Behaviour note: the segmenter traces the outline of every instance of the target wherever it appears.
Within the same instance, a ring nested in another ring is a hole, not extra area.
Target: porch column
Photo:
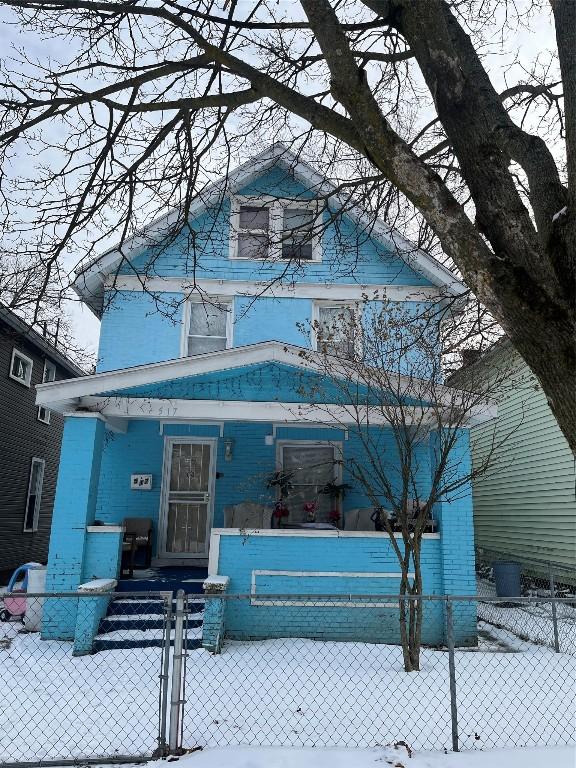
[[[439,501],[434,510],[439,523],[442,593],[446,595],[476,595],[476,587],[472,490],[469,480],[455,492],[456,499]],[[456,439],[448,457],[446,475],[450,480],[469,476],[471,471],[471,458],[469,440],[469,429],[461,428],[456,431]],[[453,607],[455,642],[460,645],[475,645],[477,641],[476,631],[476,604],[472,602],[456,602]],[[438,466],[442,453],[442,444],[447,439],[454,436],[454,430],[447,429],[430,432],[430,459],[431,473]]]
[[[102,452],[105,432],[105,420],[98,414],[79,413],[65,417],[58,477],[54,504],[47,570],[46,592],[76,591],[83,580],[83,569],[87,532],[86,528],[94,521]],[[77,599],[73,598],[46,599],[43,617],[42,636],[47,639],[74,640],[77,605]]]

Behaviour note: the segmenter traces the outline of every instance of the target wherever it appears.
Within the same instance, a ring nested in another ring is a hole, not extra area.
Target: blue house
[[[48,564],[47,591],[70,591],[96,579],[119,579],[124,520],[137,517],[152,520],[152,567],[205,568],[215,587],[251,597],[225,609],[226,636],[248,638],[290,635],[389,642],[397,640],[397,606],[379,607],[351,599],[347,611],[357,611],[352,621],[338,621],[339,608],[319,604],[313,622],[298,623],[297,613],[262,600],[266,593],[294,595],[289,604],[297,609],[306,594],[362,595],[398,593],[399,567],[388,536],[370,525],[350,526],[346,517],[372,505],[362,489],[354,483],[342,499],[319,494],[323,485],[345,481],[346,456],[357,455],[362,448],[339,416],[332,421],[325,407],[311,407],[309,391],[321,388],[329,402],[331,388],[322,373],[317,327],[326,327],[337,315],[368,296],[373,309],[385,300],[410,310],[464,290],[451,273],[382,222],[374,222],[346,203],[346,214],[330,215],[343,204],[334,186],[281,145],[274,145],[207,190],[192,208],[188,231],[166,243],[170,216],[155,222],[121,249],[107,252],[78,276],[75,287],[80,297],[102,321],[98,365],[95,375],[38,386],[37,403],[64,414],[65,423]],[[471,496],[438,505],[435,530],[424,535],[422,559],[426,594],[471,594],[475,590]],[[247,502],[272,510],[279,499],[274,473],[296,469],[287,518],[294,527],[282,527],[264,511],[258,525],[240,525],[234,511]],[[75,637],[75,615],[48,609],[44,617],[44,636],[63,639]],[[424,639],[431,644],[443,641],[442,610],[431,606]],[[467,644],[475,641],[475,616],[465,612],[457,617],[456,640]],[[434,469],[434,434],[420,448],[423,487]],[[346,355],[347,335],[334,333],[328,337],[329,353]],[[463,473],[468,463],[468,429],[463,429],[458,450]],[[306,524],[305,503],[313,500],[317,508],[314,528]],[[372,424],[386,440],[386,425]]]

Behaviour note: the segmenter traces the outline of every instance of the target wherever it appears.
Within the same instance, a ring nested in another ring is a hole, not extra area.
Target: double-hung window
[[[317,203],[313,201],[298,201],[279,199],[263,200],[242,198],[233,200],[231,227],[231,258],[258,260],[289,260],[299,262],[320,261],[321,257]]]
[[[56,366],[48,360],[45,360],[42,382],[43,383],[53,382],[56,377]],[[40,405],[37,411],[37,419],[46,424],[50,424],[50,410]]]
[[[314,504],[316,510],[315,515],[315,522],[328,522],[332,511],[339,511],[340,502],[336,500],[327,491],[327,485],[339,482],[340,477],[339,450],[333,443],[297,443],[279,444],[282,471],[290,475],[290,490],[285,502],[289,509],[291,522],[305,522],[309,516],[304,506]]]
[[[292,206],[283,208],[283,223],[281,237],[281,259],[286,260],[309,261],[313,260],[314,220],[314,212],[308,208],[300,208]]]
[[[316,347],[318,351],[343,359],[354,359],[358,352],[358,333],[355,310],[350,306],[342,304],[317,304],[316,309],[315,327]]]
[[[19,349],[13,348],[9,374],[11,378],[23,384],[28,387],[30,386],[33,366],[33,360],[18,350]]]
[[[230,346],[231,326],[231,304],[222,302],[211,302],[207,301],[194,301],[189,303],[184,355],[190,356],[223,350]]]
[[[250,259],[265,259],[270,256],[270,210],[267,206],[245,205],[239,206],[237,241],[237,258]]]
[[[31,462],[31,466],[23,527],[24,532],[33,532],[37,530],[40,511],[45,463],[44,459],[34,457]]]

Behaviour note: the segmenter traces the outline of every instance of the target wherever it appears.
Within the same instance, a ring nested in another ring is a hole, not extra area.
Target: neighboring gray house
[[[46,562],[64,419],[60,414],[35,404],[36,394],[35,385],[44,382],[83,376],[83,371],[70,360],[55,346],[51,337],[40,334],[7,308],[0,306],[0,584],[4,583],[11,570],[28,561]]]
[[[506,338],[495,344],[474,362],[464,367],[451,377],[450,384],[463,387],[496,378],[503,371],[510,372],[505,384],[498,385],[496,396],[490,387],[490,397],[498,402],[498,418],[493,422],[488,422],[473,428],[471,434],[473,464],[478,466],[489,450],[494,450],[493,462],[488,472],[477,479],[473,485],[474,518],[476,545],[489,557],[504,555],[524,563],[532,571],[546,571],[533,566],[535,562],[550,562],[560,566],[559,575],[571,583],[576,581],[576,484],[575,461],[567,442],[560,430],[544,395],[536,379]],[[493,441],[502,445],[493,449]]]

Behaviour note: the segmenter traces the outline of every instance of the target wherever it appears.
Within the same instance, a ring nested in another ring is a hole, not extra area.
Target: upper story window
[[[33,362],[31,358],[28,357],[15,348],[14,347],[12,354],[10,369],[10,377],[28,387],[30,386],[33,366]]]
[[[302,262],[321,261],[320,235],[318,221],[319,213],[316,201],[295,201],[291,200],[235,198],[232,205],[230,248],[231,258],[257,260],[290,260]]]
[[[326,354],[345,359],[353,359],[358,356],[359,336],[356,320],[356,313],[353,306],[342,304],[316,304],[315,309],[314,327],[316,343],[316,349]]]
[[[42,383],[54,382],[56,378],[56,366],[50,361],[45,359]],[[38,406],[37,417],[38,420],[46,424],[50,424],[50,410],[42,406]]]
[[[192,301],[188,305],[185,340],[183,354],[187,356],[196,355],[223,350],[231,346],[231,304],[227,302],[217,302],[211,303],[207,301]]]

